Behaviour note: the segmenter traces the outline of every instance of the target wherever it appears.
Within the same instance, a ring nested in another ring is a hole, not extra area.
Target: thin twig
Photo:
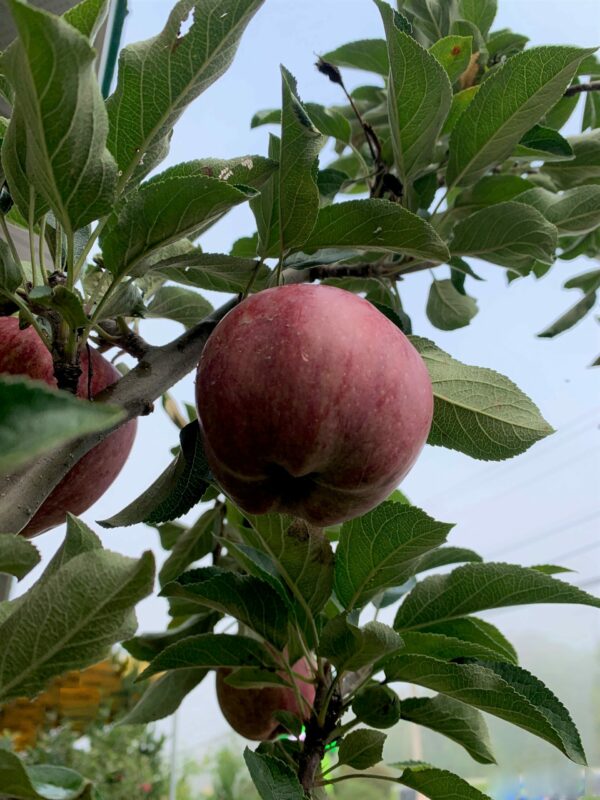
[[[600,91],[600,80],[595,81],[591,81],[588,83],[576,84],[571,86],[564,92],[564,96],[567,97],[587,92]]]

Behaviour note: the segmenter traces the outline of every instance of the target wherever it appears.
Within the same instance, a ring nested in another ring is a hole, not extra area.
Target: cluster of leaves
[[[0,634],[3,656],[0,672],[0,704],[23,696],[32,697],[45,688],[49,680],[68,671],[88,666],[102,660],[114,644],[133,634],[137,626],[134,606],[152,591],[154,580],[154,560],[150,552],[137,560],[104,550],[97,536],[80,521],[71,517],[68,522],[66,539],[40,577],[28,591],[14,600],[0,602]],[[0,788],[12,797],[36,800],[60,796],[67,800],[92,796],[92,783],[64,766],[46,765],[26,768],[16,755],[0,749]],[[5,534],[0,537],[0,571],[22,579],[40,562],[39,552],[31,543],[19,537]]]
[[[140,797],[146,800],[165,800],[168,780],[163,759],[164,738],[156,735],[147,726],[125,727],[107,723],[100,717],[85,729],[86,746],[81,748],[81,732],[68,725],[43,733],[34,747],[16,755],[7,750],[2,751],[4,762],[0,769],[4,788],[9,780],[17,780],[18,775],[28,777],[37,794],[24,794],[21,788],[15,798],[55,798],[60,795],[61,800],[90,796],[94,800],[129,800],[133,797]],[[72,778],[72,794],[68,795],[66,781],[60,783],[55,780],[55,775]],[[76,776],[86,776],[79,779],[81,787],[87,783],[91,795],[76,793],[77,780]],[[60,787],[64,794],[57,795],[56,790]],[[47,781],[45,788],[40,778]],[[55,793],[46,794],[51,788]]]
[[[403,719],[433,729],[461,745],[479,764],[495,763],[482,711],[496,715],[548,741],[577,763],[586,761],[579,735],[566,709],[545,685],[519,666],[515,650],[498,629],[476,615],[483,610],[532,603],[579,603],[599,607],[599,600],[552,576],[553,568],[535,569],[500,563],[484,563],[475,552],[445,545],[452,525],[434,520],[397,493],[373,511],[338,527],[318,531],[278,514],[245,518],[230,502],[217,498],[193,526],[169,523],[156,526],[169,553],[159,577],[173,620],[166,633],[139,636],[124,644],[134,656],[151,661],[144,676],[161,675],[127,718],[133,723],[149,722],[172,712],[209,671],[224,667],[232,671],[227,680],[236,687],[295,686],[280,655],[285,650],[290,662],[311,652],[316,687],[326,685],[326,693],[317,693],[305,740],[299,739],[303,721],[285,713],[279,719],[289,736],[246,752],[246,761],[263,800],[286,796],[304,798],[298,776],[306,749],[335,743],[338,747],[338,763],[314,779],[317,787],[336,780],[328,773],[342,766],[353,768],[343,779],[381,763],[385,734],[381,731]],[[470,799],[485,797],[458,777],[424,764],[391,765],[397,774],[385,777],[416,789],[435,800],[452,794]],[[411,683],[438,693],[428,698],[399,697],[390,685]],[[376,621],[380,610],[398,604],[392,627]],[[462,564],[447,574],[425,574],[442,566]],[[238,622],[240,634],[223,632],[233,618]],[[214,566],[193,565],[211,553]]]
[[[364,68],[380,76],[379,85],[359,87],[336,109],[300,101],[293,76],[282,69],[282,109],[259,113],[253,123],[277,122],[282,131],[270,137],[268,156],[196,160],[148,177],[167,153],[173,126],[185,107],[228,68],[241,33],[263,0],[179,0],[159,36],[122,50],[115,93],[104,102],[94,74],[91,40],[107,9],[105,0],[85,0],[61,18],[9,0],[20,38],[1,56],[0,90],[12,106],[11,119],[0,122],[3,186],[0,219],[6,242],[0,243],[0,313],[15,313],[36,328],[56,360],[73,362],[88,337],[104,346],[122,346],[132,318],[158,315],[196,327],[211,309],[199,289],[245,294],[275,283],[322,280],[364,295],[409,334],[411,324],[402,307],[397,283],[415,271],[449,265],[450,277],[433,281],[427,308],[430,320],[444,331],[467,325],[477,308],[465,291],[466,278],[478,278],[464,258],[479,258],[505,268],[510,278],[544,274],[556,258],[596,252],[600,222],[600,139],[594,130],[597,102],[587,100],[584,134],[567,140],[559,133],[578,97],[564,92],[598,69],[591,50],[561,46],[525,49],[526,38],[505,30],[490,33],[496,2],[402,2],[400,12],[377,0],[386,38],[352,43],[327,54],[319,67],[345,91],[340,67]],[[134,724],[165,717],[212,669],[227,668],[232,686],[296,686],[287,662],[306,654],[313,665],[316,695],[303,741],[300,720],[287,713],[279,720],[291,737],[244,754],[262,800],[299,800],[338,780],[317,766],[327,744],[338,743],[338,765],[353,769],[344,780],[381,762],[386,727],[401,719],[429,727],[456,741],[480,763],[494,762],[481,710],[499,716],[548,741],[578,764],[585,760],[579,735],[566,709],[540,681],[519,667],[513,647],[496,628],[475,615],[485,609],[537,602],[600,605],[600,601],[542,570],[482,562],[476,553],[443,545],[451,528],[395,495],[373,511],[336,529],[314,530],[283,516],[244,517],[212,484],[196,421],[181,420],[180,444],[173,463],[151,488],[105,525],[156,524],[169,554],[158,578],[174,619],[167,632],[128,640],[131,653],[151,662],[144,677],[162,673],[127,719]],[[132,607],[153,588],[151,556],[134,561],[101,550],[96,536],[72,518],[64,545],[34,587],[20,599],[0,605],[0,700],[38,691],[50,676],[96,661],[113,642],[133,636]],[[534,404],[508,379],[489,370],[462,364],[423,338],[413,337],[432,379],[436,407],[429,442],[487,460],[514,457],[551,431]],[[386,777],[435,799],[485,797],[458,777],[425,764],[402,763]],[[236,242],[229,254],[206,254],[194,240],[232,208],[247,201],[255,216],[257,232]],[[1,536],[0,571],[22,576],[36,561],[35,547],[15,537]],[[545,333],[550,336],[565,330],[591,308],[600,282],[596,271],[569,281],[585,298]],[[62,430],[75,406],[55,411],[61,438],[114,425],[119,411],[111,408]],[[46,408],[47,396],[18,382],[1,386],[9,413],[24,401]],[[6,467],[13,452],[34,455],[35,445],[0,427]],[[29,263],[18,257],[7,224],[28,228],[32,243]],[[390,686],[412,683],[438,693],[428,698],[400,698]],[[210,505],[192,527],[173,522],[202,499]],[[393,627],[376,621],[379,608],[398,604]],[[16,797],[45,796],[15,775]],[[320,169],[318,155],[331,139],[338,157]],[[463,563],[447,574],[422,577],[428,570]],[[40,436],[44,449],[54,448],[57,440]],[[350,192],[370,197],[332,201]],[[193,566],[211,553],[213,566]],[[223,632],[232,618],[240,632]],[[87,796],[81,786],[64,797]]]

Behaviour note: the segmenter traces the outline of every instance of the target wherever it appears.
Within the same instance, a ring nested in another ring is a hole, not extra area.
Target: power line
[[[563,560],[581,555],[592,550],[600,548],[600,541],[596,541],[587,544],[580,547],[555,556],[551,557],[551,562],[559,562]]]
[[[498,468],[488,469],[481,471],[473,476],[465,478],[453,485],[429,497],[423,504],[425,505],[447,494],[472,485],[474,481],[479,483],[487,481],[491,478],[495,480],[508,472],[513,472],[516,466],[524,467],[537,458],[546,457],[549,450],[553,450],[559,445],[564,445],[562,438],[563,434],[573,429],[582,428],[578,433],[570,435],[569,441],[578,436],[596,429],[595,423],[591,430],[589,426],[592,421],[589,417],[597,415],[597,410],[590,409],[567,423],[558,430],[556,436],[545,440],[539,444],[534,453],[517,462],[506,462]]]
[[[527,546],[547,539],[562,532],[569,530],[579,525],[587,524],[589,522],[600,517],[600,510],[598,510],[570,522],[566,521],[552,529],[544,531],[516,544],[511,544],[499,550],[492,554],[491,558],[496,558],[500,555],[520,549]]]

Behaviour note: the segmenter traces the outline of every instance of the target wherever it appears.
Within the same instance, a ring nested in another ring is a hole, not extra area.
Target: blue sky
[[[427,274],[412,275],[402,286],[403,303],[412,317],[415,333],[429,337],[459,360],[495,369],[511,378],[534,399],[557,433],[514,461],[486,464],[440,448],[428,448],[402,486],[411,499],[436,518],[457,523],[450,543],[475,548],[485,556],[531,564],[560,562],[579,571],[572,579],[578,583],[600,576],[600,549],[558,558],[595,541],[600,526],[599,371],[586,368],[600,350],[599,328],[592,316],[556,340],[540,340],[534,335],[576,301],[577,294],[560,288],[567,278],[593,267],[585,258],[570,262],[560,262],[540,283],[528,278],[507,286],[503,269],[489,264],[471,264],[487,281],[468,287],[479,300],[480,313],[467,329],[446,333],[433,329],[423,314],[430,280]],[[268,0],[249,26],[231,70],[188,109],[177,126],[166,165],[205,156],[229,157],[266,152],[268,128],[248,128],[255,110],[280,104],[279,63],[283,63],[297,78],[301,98],[325,104],[342,102],[338,90],[314,70],[315,55],[352,40],[383,35],[379,15],[370,0]],[[596,0],[579,0],[568,4],[547,0],[503,0],[493,28],[510,27],[529,36],[532,44],[563,43],[600,45],[600,17]],[[116,512],[146,487],[167,464],[177,433],[160,411],[142,421],[133,454],[116,484],[85,518],[90,523]],[[524,643],[533,629],[558,641],[580,641],[582,658],[591,658],[600,630],[598,611],[580,607],[533,607],[489,615],[509,635]],[[182,715],[182,727],[189,744],[211,740],[227,730],[216,708],[210,680],[192,695]],[[125,29],[126,43],[146,38],[159,32],[172,4],[167,0],[129,0],[130,10]],[[238,209],[205,235],[201,242],[206,251],[227,251],[234,240],[254,230],[248,210]],[[154,531],[140,527],[101,533],[106,546],[132,556],[159,545]],[[141,605],[141,629],[160,629],[166,619],[164,602],[154,597]],[[159,344],[179,333],[179,325],[154,321],[145,324],[148,339]],[[63,534],[60,529],[36,540],[46,559],[57,547]],[[190,401],[194,395],[191,376],[176,386],[175,396]],[[347,84],[373,83],[374,76],[347,70]],[[523,662],[527,664],[526,648],[521,647]],[[577,133],[576,123],[566,130]]]

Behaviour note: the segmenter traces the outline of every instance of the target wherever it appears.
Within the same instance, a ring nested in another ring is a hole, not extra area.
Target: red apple
[[[216,685],[218,701],[222,712],[232,729],[249,740],[264,741],[274,738],[280,730],[280,724],[272,715],[277,711],[289,711],[305,721],[310,717],[310,709],[303,703],[300,709],[294,692],[291,688],[273,686],[242,689],[226,684],[225,679],[231,670],[221,669],[217,671]],[[297,679],[297,685],[301,694],[311,705],[315,699],[315,685]],[[301,675],[312,678],[312,672],[306,658],[294,663],[293,670]],[[287,677],[285,672],[281,672],[282,677]]]
[[[116,478],[128,457],[135,437],[137,423],[133,419],[119,428],[81,458],[54,489],[21,533],[25,536],[31,537],[63,523],[68,512],[78,515],[85,511],[101,497]],[[0,374],[25,375],[56,387],[51,356],[32,327],[20,331],[17,318],[0,317]],[[120,378],[120,373],[95,349],[89,348],[92,367],[89,390],[92,397]],[[81,354],[82,374],[79,381],[77,396],[88,398],[89,360],[88,351],[86,347]]]
[[[338,523],[367,512],[388,496],[413,465],[426,440],[432,422],[433,396],[428,371],[422,359],[401,330],[367,301],[347,291],[324,285],[300,284],[269,289],[249,297],[227,314],[210,336],[199,364],[196,385],[197,406],[209,465],[224,491],[246,512],[258,514],[273,511],[292,514],[319,526]]]

